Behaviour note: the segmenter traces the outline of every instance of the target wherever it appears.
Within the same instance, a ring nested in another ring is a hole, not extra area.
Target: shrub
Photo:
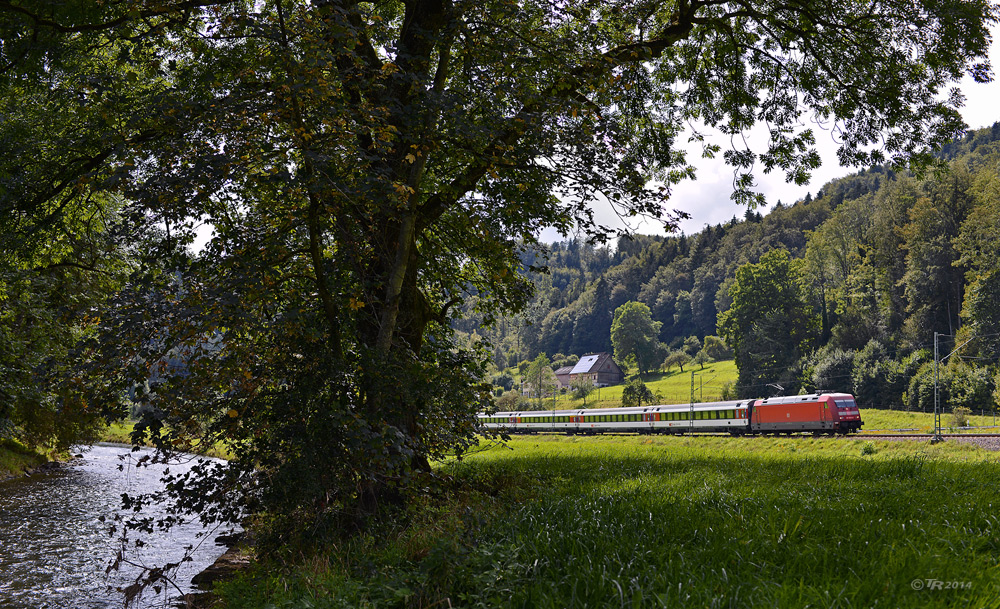
[[[854,370],[854,364],[855,352],[827,346],[817,351],[811,359],[812,371],[810,376],[813,386],[818,390],[853,392],[852,374]]]
[[[505,372],[492,378],[492,384],[505,391],[509,391],[513,388],[514,380],[512,376],[509,373]]]
[[[716,361],[728,360],[733,358],[733,352],[722,338],[710,335],[705,337],[703,344],[703,349],[707,355]]]
[[[729,401],[737,399],[736,392],[732,381],[726,381],[722,386],[720,393],[720,401]]]
[[[498,411],[509,411],[520,410],[521,397],[516,390],[511,390],[503,393],[500,397],[496,399],[496,406]]]
[[[954,427],[965,427],[969,426],[969,417],[971,414],[971,409],[961,406],[953,407],[951,418],[951,425]]]
[[[916,352],[899,361],[890,358],[887,347],[879,341],[873,339],[855,354],[852,378],[853,392],[859,404],[867,407],[888,408],[902,408],[907,402],[908,386],[924,360],[924,352]]]
[[[640,407],[644,404],[653,404],[657,399],[656,395],[639,379],[633,379],[626,384],[623,389],[622,400],[623,407]]]
[[[683,345],[684,351],[690,355],[694,355],[700,350],[702,346],[701,342],[697,336],[688,336],[684,341]]]
[[[954,409],[962,408],[971,411],[975,409],[983,409],[992,402],[992,394],[994,390],[994,381],[987,368],[971,365],[958,364],[950,366],[949,403]]]

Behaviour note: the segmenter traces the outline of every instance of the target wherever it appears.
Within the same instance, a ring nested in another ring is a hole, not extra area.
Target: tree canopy
[[[490,405],[481,380],[488,354],[455,345],[451,323],[460,304],[473,297],[487,325],[501,312],[522,309],[530,293],[521,255],[547,225],[600,240],[613,233],[594,220],[593,204],[608,204],[623,216],[646,213],[672,226],[678,215],[667,210],[670,185],[694,175],[677,137],[689,122],[735,137],[762,122],[771,135],[762,151],[734,147],[723,154],[737,172],[735,199],[754,204],[751,170],[780,170],[800,184],[819,163],[809,118],[837,132],[842,162],[927,161],[929,150],[960,133],[959,96],[946,88],[967,72],[980,81],[990,77],[985,58],[994,9],[984,0],[891,0],[872,2],[574,1],[440,0],[371,3],[281,0],[142,0],[134,2],[3,0],[0,6],[0,247],[5,268],[31,271],[39,260],[98,231],[122,247],[113,257],[129,275],[85,323],[62,389],[118,415],[131,399],[146,406],[136,440],[148,435],[164,450],[222,441],[235,455],[223,475],[200,469],[214,486],[178,485],[190,507],[221,503],[217,518],[269,512],[275,534],[348,522],[358,525],[424,484],[429,460],[461,451],[475,440],[475,412]],[[201,224],[212,236],[198,253],[188,250]],[[595,318],[607,317],[603,294],[591,309]],[[183,367],[166,370],[165,361],[180,357]]]
[[[729,291],[733,303],[729,309],[719,314],[719,333],[733,349],[739,371],[739,391],[742,397],[766,395],[766,385],[776,380],[783,385],[795,382],[796,366],[800,358],[809,353],[818,337],[819,324],[813,309],[807,301],[798,264],[791,260],[787,251],[778,248],[762,256],[760,263],[741,266]]]
[[[640,375],[651,369],[659,351],[657,336],[662,323],[652,319],[650,310],[645,304],[633,301],[625,303],[616,309],[611,329],[611,341],[614,347],[615,357],[618,361],[636,366]]]

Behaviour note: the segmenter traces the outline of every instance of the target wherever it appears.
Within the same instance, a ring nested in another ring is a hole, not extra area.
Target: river
[[[119,545],[118,539],[108,535],[109,518],[120,509],[122,493],[148,492],[161,487],[159,479],[166,465],[137,468],[134,463],[144,452],[131,453],[128,447],[100,445],[75,451],[84,455],[54,470],[0,482],[0,609],[106,609],[122,606],[124,596],[115,589],[133,581],[139,570],[130,566],[106,576],[106,571]],[[186,546],[196,546],[191,561],[183,565],[174,579],[184,593],[192,591],[191,578],[214,562],[226,549],[214,543],[215,535],[198,537],[203,530],[199,523],[191,523],[165,533],[142,534],[143,546],[128,557],[149,566],[178,561],[182,557]],[[173,588],[160,594],[146,593],[137,605],[142,608],[169,607],[180,592]],[[170,473],[181,473],[195,463],[192,459],[169,464]]]

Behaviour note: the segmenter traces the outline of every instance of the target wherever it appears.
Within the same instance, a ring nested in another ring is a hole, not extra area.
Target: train
[[[574,434],[629,433],[649,434],[726,433],[737,435],[811,433],[815,435],[853,434],[861,429],[863,422],[853,395],[844,393],[823,393],[803,395],[718,402],[620,408],[553,410],[483,413],[478,415],[480,424],[487,429],[512,433],[530,433],[549,432]]]

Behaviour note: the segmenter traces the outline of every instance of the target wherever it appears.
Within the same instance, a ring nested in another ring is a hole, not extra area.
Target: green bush
[[[969,426],[969,418],[971,414],[971,409],[960,406],[953,408],[951,418],[951,423],[953,427],[965,427]]]
[[[811,359],[811,381],[814,389],[832,391],[853,392],[852,376],[855,355],[853,351],[836,348],[829,346],[819,349]]]
[[[643,383],[638,379],[633,379],[627,383],[623,389],[622,400],[623,407],[640,407],[644,404],[652,404],[658,400],[655,394]]]

